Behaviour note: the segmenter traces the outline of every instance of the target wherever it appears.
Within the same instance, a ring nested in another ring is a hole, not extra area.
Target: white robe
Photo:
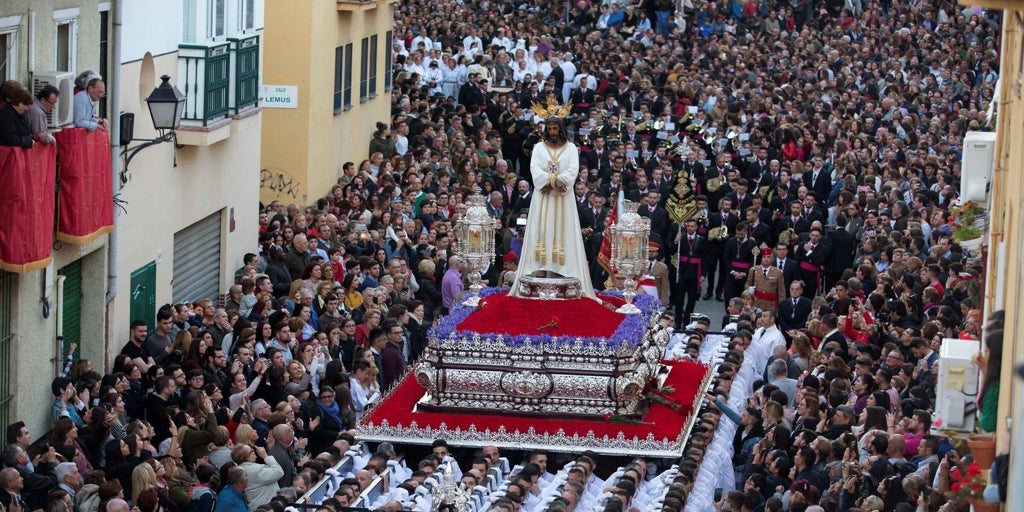
[[[518,296],[518,280],[539,270],[551,271],[564,276],[578,278],[583,296],[594,297],[579,220],[579,216],[572,188],[579,169],[578,149],[570,141],[560,150],[553,150],[545,144],[535,145],[531,160],[530,171],[537,190],[531,200],[527,226],[515,284],[512,288],[512,296]],[[557,156],[558,169],[556,178],[567,190],[561,195],[557,190],[544,194],[539,189],[550,182],[549,163]],[[552,252],[556,247],[564,252],[564,260]],[[543,254],[537,254],[542,247]]]

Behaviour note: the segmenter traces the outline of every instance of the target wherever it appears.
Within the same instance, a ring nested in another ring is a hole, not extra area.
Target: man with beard
[[[575,145],[567,140],[561,117],[550,116],[546,121],[543,141],[533,148],[530,169],[533,181],[538,188],[531,202],[527,227],[515,285],[512,289],[513,296],[518,293],[520,279],[539,271],[547,275],[555,274],[579,279],[581,292],[585,296],[594,297],[580,226],[578,210],[574,195],[569,193],[578,175],[579,167],[578,151]]]

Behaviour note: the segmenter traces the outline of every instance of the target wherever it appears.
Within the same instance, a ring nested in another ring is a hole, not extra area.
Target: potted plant
[[[952,209],[951,216],[949,220],[952,226],[952,234],[954,239],[963,249],[974,252],[978,250],[982,244],[985,224],[985,213],[974,201],[967,201]]]
[[[961,471],[960,467],[954,466],[950,473],[950,486],[947,497],[951,500],[963,503],[970,503],[976,512],[998,512],[1000,505],[986,502],[983,497],[983,493],[988,483],[986,478],[977,461],[972,461],[965,471]]]

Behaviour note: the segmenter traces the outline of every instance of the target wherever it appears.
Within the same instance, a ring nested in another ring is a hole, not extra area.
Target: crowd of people
[[[944,338],[982,340],[978,428],[996,430],[1002,315],[982,320],[979,287],[982,261],[960,247],[954,233],[964,135],[987,126],[986,112],[998,79],[1000,14],[951,3],[721,0],[678,7],[663,0],[629,2],[475,1],[441,3],[418,0],[396,6],[392,118],[377,124],[367,153],[344,165],[338,184],[312,205],[269,203],[260,211],[260,252],[247,255],[226,297],[160,307],[154,332],[138,320],[106,375],[77,360],[52,385],[54,429],[47,445],[39,447],[21,422],[9,426],[0,479],[0,508],[7,510],[152,511],[258,510],[280,512],[347,455],[360,462],[339,479],[323,509],[346,507],[378,477],[397,475],[379,505],[393,511],[419,503],[417,489],[453,459],[443,443],[405,474],[392,446],[370,452],[352,433],[363,411],[386,395],[426,348],[428,327],[451,308],[464,289],[466,263],[457,255],[454,228],[472,194],[486,195],[488,212],[500,223],[494,263],[483,274],[490,286],[510,285],[519,261],[535,185],[528,165],[547,121],[534,114],[538,103],[569,104],[564,133],[579,149],[579,174],[573,186],[590,281],[597,290],[614,282],[599,261],[603,236],[619,195],[642,204],[638,212],[652,222],[648,292],[660,295],[675,335],[666,357],[698,359],[709,333],[726,329],[730,337],[714,368],[717,376],[678,466],[659,476],[638,460],[606,485],[594,454],[581,454],[554,476],[531,455],[490,499],[491,510],[577,510],[864,511],[953,510],[967,502],[953,497],[952,482],[971,462],[937,431],[935,385]],[[44,89],[36,98],[5,82],[0,119],[4,142],[27,147],[44,139],[23,120],[24,110],[56,99]],[[467,487],[484,485],[496,459],[485,453],[456,462],[470,468]],[[707,498],[693,489],[704,472],[725,470],[722,497]],[[691,316],[699,299],[722,301],[723,324]],[[725,452],[710,449],[724,422],[737,432]],[[103,84],[93,76],[81,86],[83,123],[87,99]]]

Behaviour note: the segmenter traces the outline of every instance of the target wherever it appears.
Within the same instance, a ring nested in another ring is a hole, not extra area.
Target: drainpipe
[[[108,114],[112,117],[110,124],[110,138],[112,185],[112,202],[120,192],[121,152],[120,143],[121,130],[120,125],[121,59],[123,0],[113,0],[113,25],[111,33],[111,60],[113,64],[109,81],[110,89]],[[118,244],[121,214],[114,207],[113,228],[108,237],[108,280],[105,301],[106,306],[104,326],[104,354],[110,354],[110,322],[112,305],[117,295],[117,274]],[[108,361],[104,360],[104,367],[107,367]]]
[[[113,29],[111,33],[111,62],[113,63],[110,80],[107,82],[112,85],[109,100],[109,112],[112,118],[110,124],[110,142],[112,169],[112,196],[117,196],[120,192],[121,150],[120,145],[120,127],[121,57],[123,0],[115,0],[113,6]],[[113,229],[108,238],[108,288],[105,299],[108,309],[117,295],[117,266],[119,227],[121,215],[115,207],[113,222]]]
[[[63,332],[64,327],[63,322],[64,301],[63,295],[66,276],[62,275],[56,276],[55,290],[56,339],[55,358],[56,364],[55,375],[59,375],[65,362],[63,348],[63,343],[64,339]]]

